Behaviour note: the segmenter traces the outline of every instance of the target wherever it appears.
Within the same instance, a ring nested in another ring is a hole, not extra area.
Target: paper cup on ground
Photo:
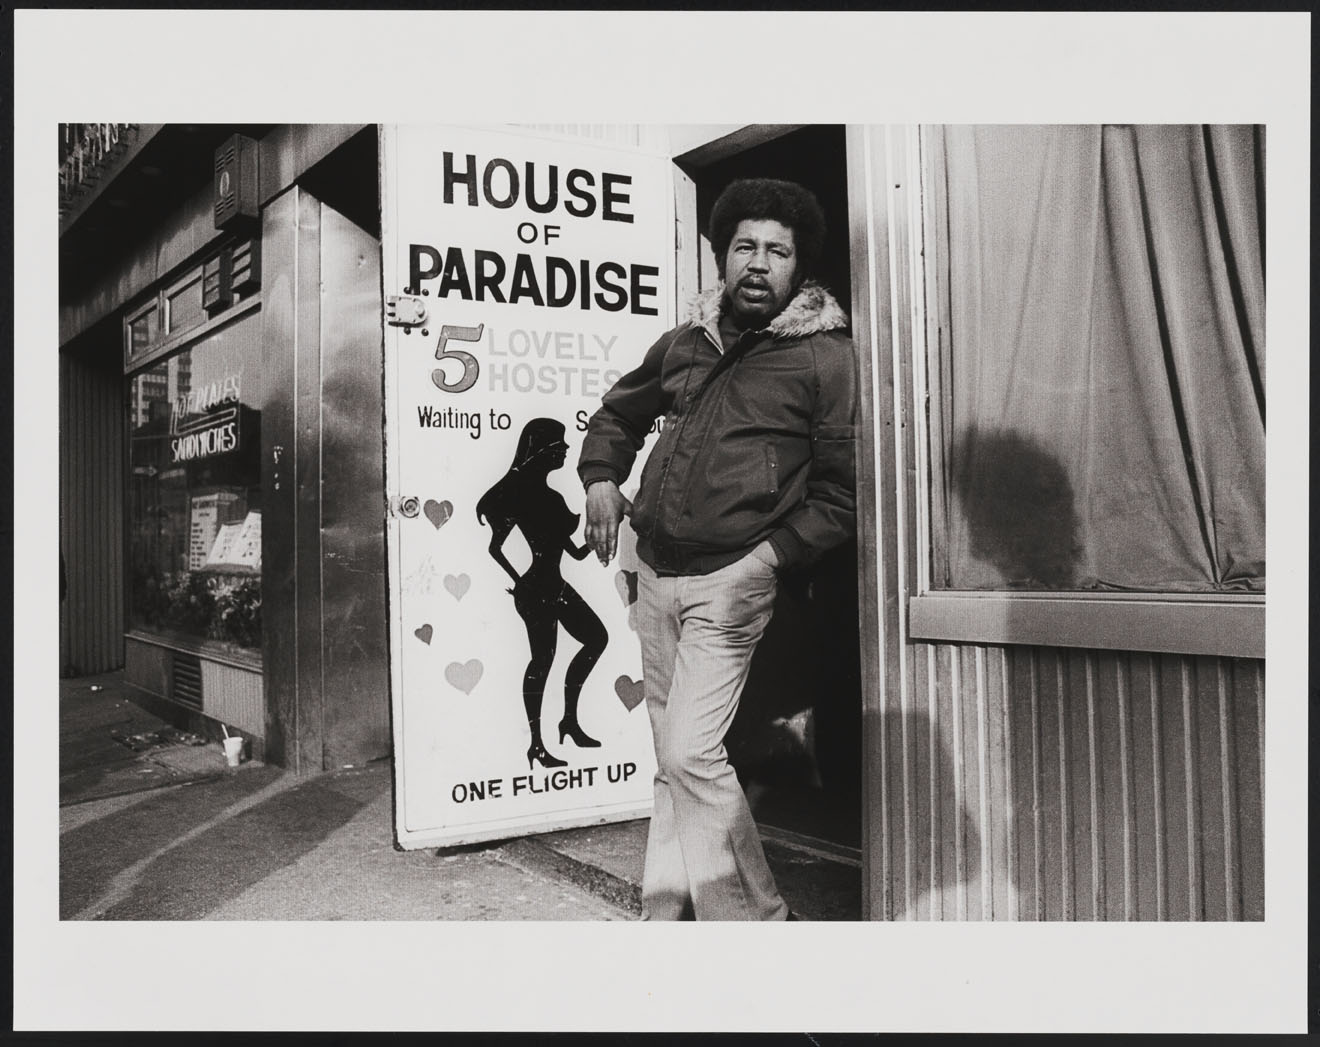
[[[240,764],[244,739],[239,735],[232,735],[223,739],[224,751],[228,766],[236,767]]]

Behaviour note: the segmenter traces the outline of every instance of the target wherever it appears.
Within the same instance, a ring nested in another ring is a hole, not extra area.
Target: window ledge
[[[184,653],[193,654],[205,659],[232,667],[260,673],[263,668],[262,652],[215,641],[196,639],[171,633],[159,632],[135,627],[124,634],[127,639]]]
[[[262,296],[257,292],[201,323],[182,332],[172,333],[163,340],[141,350],[134,356],[130,356],[126,348],[124,371],[126,375],[135,373],[186,346],[196,343],[261,306]]]
[[[929,642],[965,642],[1144,651],[1261,659],[1265,658],[1265,602],[1263,593],[1229,597],[1197,594],[1159,596],[978,592],[931,592],[909,598],[908,630],[910,640]]]

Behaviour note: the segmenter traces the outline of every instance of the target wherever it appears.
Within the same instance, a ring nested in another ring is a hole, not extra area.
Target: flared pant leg
[[[654,809],[648,834],[643,886],[643,919],[754,920],[785,919],[788,911],[767,864],[758,831],[723,742],[736,713],[753,654],[772,614],[777,585],[774,568],[750,556],[705,576],[658,577],[643,563],[639,569],[639,608],[646,701],[657,755]]]

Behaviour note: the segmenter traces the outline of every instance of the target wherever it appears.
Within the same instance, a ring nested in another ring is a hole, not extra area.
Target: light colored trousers
[[[639,564],[639,622],[646,700],[657,758],[653,811],[648,834],[643,881],[642,920],[786,920],[789,910],[778,892],[743,791],[725,750],[724,739],[734,718],[755,649],[771,617],[778,583],[773,566],[750,554],[735,563],[704,576],[659,577],[644,563]]]

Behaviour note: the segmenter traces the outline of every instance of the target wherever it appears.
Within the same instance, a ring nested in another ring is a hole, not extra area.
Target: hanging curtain
[[[982,126],[935,128],[930,135],[935,214],[933,302],[938,318],[938,344],[932,348],[934,491],[933,575],[937,588],[1186,591],[1264,591],[1264,129],[1247,126]]]

